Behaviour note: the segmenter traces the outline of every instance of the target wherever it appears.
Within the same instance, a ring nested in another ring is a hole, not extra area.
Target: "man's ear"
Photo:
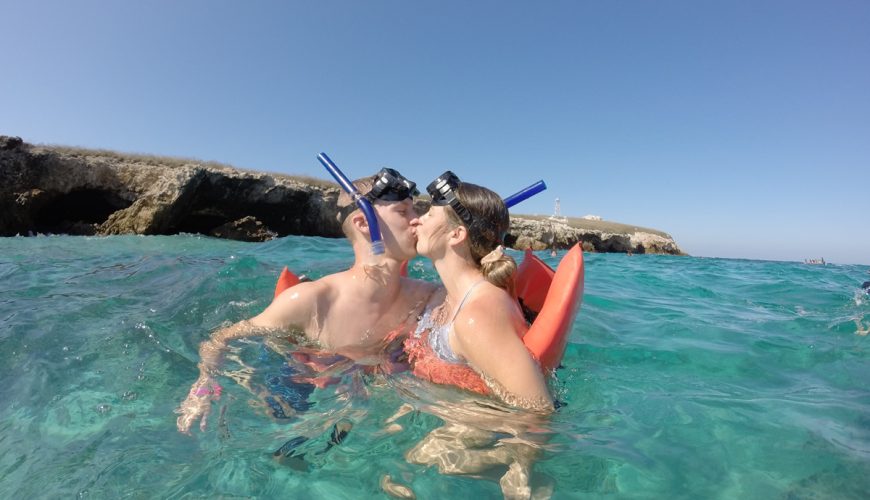
[[[351,223],[356,230],[360,232],[365,236],[369,236],[370,232],[368,222],[364,214],[360,211],[356,211],[356,212],[350,215],[351,219]]]

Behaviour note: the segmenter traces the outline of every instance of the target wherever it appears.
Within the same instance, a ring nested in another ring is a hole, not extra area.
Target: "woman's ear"
[[[463,225],[458,225],[449,231],[449,240],[451,244],[456,244],[460,243],[464,241],[468,238],[468,229]]]

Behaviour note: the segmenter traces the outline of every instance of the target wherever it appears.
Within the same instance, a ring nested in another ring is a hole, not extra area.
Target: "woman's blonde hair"
[[[472,214],[472,223],[468,225],[463,224],[454,210],[448,206],[445,206],[448,218],[454,225],[465,225],[468,230],[468,239],[471,256],[487,281],[507,291],[510,295],[514,296],[514,274],[518,266],[513,258],[503,252],[502,243],[510,225],[508,209],[499,195],[484,187],[469,183],[463,183],[454,190],[459,201]]]

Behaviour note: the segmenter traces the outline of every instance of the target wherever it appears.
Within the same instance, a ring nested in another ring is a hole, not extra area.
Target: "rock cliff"
[[[108,151],[29,145],[17,137],[0,136],[0,236],[57,233],[80,235],[197,233],[248,241],[262,241],[283,235],[341,236],[340,226],[335,218],[339,186],[327,181],[241,170],[224,165],[173,158],[120,154]],[[612,227],[590,228],[574,219],[564,222],[515,216],[506,243],[515,248],[567,248],[580,241],[586,251],[682,254],[679,248],[665,233],[619,225],[620,231],[612,231]],[[425,210],[425,201],[419,201],[418,207]]]
[[[585,251],[590,252],[647,253],[685,255],[670,235],[656,230],[603,221],[594,221],[570,218],[562,220],[556,220],[549,218],[518,215],[511,217],[511,229],[505,243],[516,249],[531,248],[536,251],[553,248],[560,249],[568,248],[579,242]]]

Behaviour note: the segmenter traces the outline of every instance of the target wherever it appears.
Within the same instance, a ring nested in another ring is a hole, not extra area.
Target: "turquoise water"
[[[413,489],[419,498],[436,498],[460,492],[470,497],[500,497],[499,484],[492,478],[449,476],[405,460],[404,453],[441,422],[413,392],[430,390],[401,374],[386,379],[349,372],[341,384],[311,393],[311,408],[290,419],[273,419],[253,390],[284,367],[284,358],[258,340],[236,342],[227,363],[223,394],[205,433],[178,434],[173,412],[196,377],[197,345],[216,328],[258,313],[268,302],[281,265],[315,277],[347,267],[353,256],[344,240],[295,237],[254,244],[187,236],[166,237],[49,237],[0,239],[0,403],[0,498],[236,497],[352,498],[384,496],[378,482],[384,474]],[[870,336],[870,297],[860,293],[860,284],[870,278],[867,266],[809,266],[796,263],[613,254],[587,254],[586,295],[554,390],[564,405],[547,426],[552,435],[535,467],[533,483],[551,486],[555,498],[863,498],[870,489]],[[273,452],[290,438],[309,435],[303,464],[273,459]],[[342,419],[355,425],[343,444],[323,453],[331,425]],[[398,419],[400,432],[385,432],[385,419],[408,401],[419,410]],[[434,272],[422,259],[411,266],[412,275],[433,280]]]

